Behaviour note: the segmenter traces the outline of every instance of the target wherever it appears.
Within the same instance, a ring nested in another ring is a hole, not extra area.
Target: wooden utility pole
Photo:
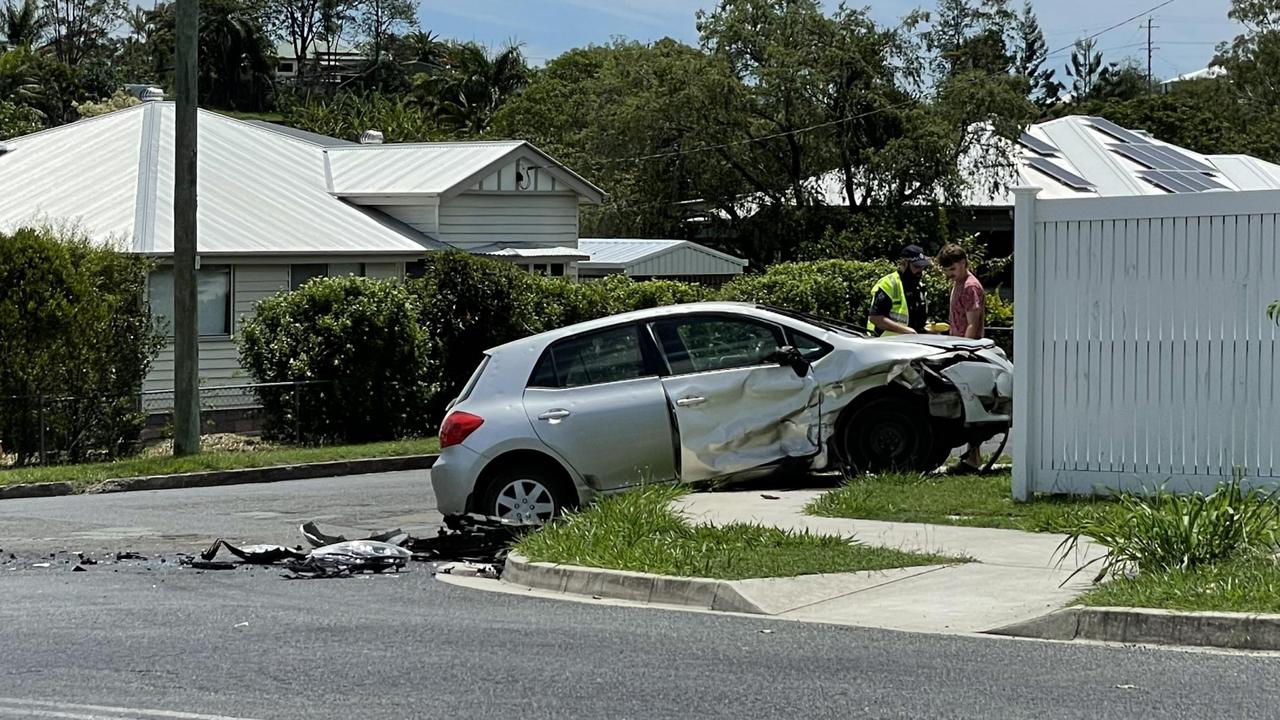
[[[1149,90],[1154,90],[1155,86],[1152,65],[1153,52],[1152,35],[1153,29],[1160,26],[1154,26],[1152,18],[1149,16],[1146,23],[1147,37],[1146,47],[1147,51],[1147,73]]]
[[[175,371],[174,454],[178,456],[196,454],[200,449],[200,414],[198,380],[198,341],[196,273],[197,251],[197,80],[199,0],[176,0],[176,36],[175,83],[176,95],[174,217],[174,293]]]

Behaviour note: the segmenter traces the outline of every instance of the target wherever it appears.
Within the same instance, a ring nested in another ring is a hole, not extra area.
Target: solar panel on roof
[[[1161,188],[1174,193],[1187,193],[1218,189],[1229,189],[1214,179],[1197,172],[1173,171],[1143,171],[1138,173],[1139,177]]]
[[[1018,139],[1018,143],[1023,146],[1042,156],[1049,157],[1056,157],[1060,156],[1059,150],[1052,145],[1031,135],[1027,132],[1023,132]]]
[[[1125,143],[1140,144],[1149,144],[1149,140],[1134,132],[1103,118],[1095,117],[1089,117],[1089,123],[1095,128]]]
[[[1173,168],[1192,172],[1211,173],[1217,172],[1217,168],[1194,159],[1165,146],[1150,144],[1145,149],[1169,161],[1169,165]]]
[[[1080,176],[1062,168],[1044,158],[1039,157],[1027,158],[1027,163],[1034,169],[1051,177],[1061,183],[1075,189],[1089,191],[1095,190],[1095,186]]]
[[[1107,147],[1113,152],[1125,157],[1153,170],[1163,169],[1164,161],[1157,156],[1147,151],[1146,146],[1139,145],[1117,144],[1109,144]]]

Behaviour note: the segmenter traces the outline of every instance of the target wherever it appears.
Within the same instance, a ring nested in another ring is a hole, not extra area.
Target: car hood
[[[942,335],[920,334],[918,335],[899,335],[876,338],[877,341],[889,343],[906,343],[926,346],[943,350],[979,350],[994,347],[996,343],[987,339],[978,340],[954,337]]]

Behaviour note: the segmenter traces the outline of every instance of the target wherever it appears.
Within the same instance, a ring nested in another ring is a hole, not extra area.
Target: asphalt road
[[[196,548],[215,535],[266,542],[295,542],[297,522],[326,515],[334,528],[431,527],[434,517],[422,472],[261,486],[0,502],[0,546],[17,557],[0,566],[0,717],[237,719],[242,718],[718,718],[769,717],[964,718],[1272,718],[1280,695],[1280,658],[911,634],[692,613],[580,604],[463,589],[437,582],[422,565],[396,576],[289,582],[269,568],[204,573],[159,562],[166,552]],[[96,565],[74,573],[58,556],[47,569],[31,566],[56,550],[102,551],[128,547],[152,552],[149,560]]]

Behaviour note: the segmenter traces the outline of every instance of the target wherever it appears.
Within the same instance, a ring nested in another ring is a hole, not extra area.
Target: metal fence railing
[[[129,394],[66,395],[53,393],[18,396],[0,396],[0,467],[17,464],[58,464],[89,461],[130,454],[142,446],[172,436],[174,390],[148,390]],[[302,381],[292,382],[200,386],[201,436],[224,433],[255,435],[264,430],[263,398],[271,397],[281,410],[273,415],[271,432],[281,440],[300,442],[309,411],[323,401],[331,381]]]

